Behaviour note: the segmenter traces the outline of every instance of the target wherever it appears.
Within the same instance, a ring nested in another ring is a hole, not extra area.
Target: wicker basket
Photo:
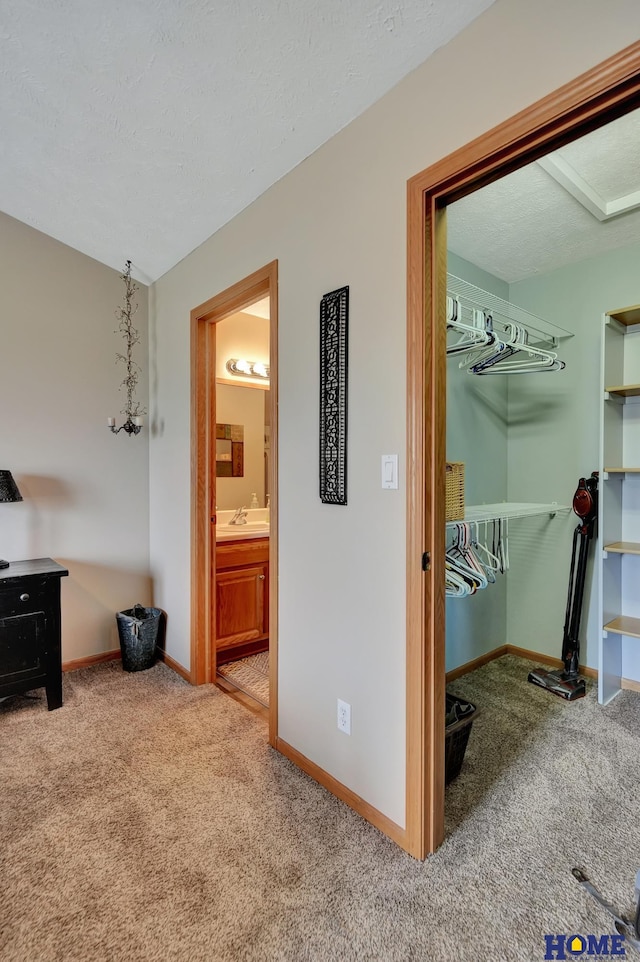
[[[446,515],[446,521],[452,521],[463,520],[465,508],[464,501],[464,462],[446,462],[446,503],[445,507]]]

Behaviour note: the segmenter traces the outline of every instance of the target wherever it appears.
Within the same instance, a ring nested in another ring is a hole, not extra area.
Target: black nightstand
[[[52,710],[62,706],[60,580],[69,571],[49,558],[11,563],[8,568],[0,570],[0,698],[45,686],[46,690],[48,709]]]

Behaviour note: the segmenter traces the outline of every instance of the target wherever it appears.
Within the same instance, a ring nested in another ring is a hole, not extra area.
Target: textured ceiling
[[[614,200],[618,197],[640,190],[640,111],[635,111],[625,116],[559,150],[561,157],[571,164],[605,201]]]
[[[448,246],[455,253],[510,284],[530,276],[543,273],[640,241],[640,210],[625,213],[604,222],[598,220],[535,162],[462,199],[448,208]],[[606,202],[640,190],[640,111],[635,111],[578,140],[557,152]]]
[[[139,280],[155,280],[377,99],[490,5],[492,0],[251,0],[105,0],[3,0],[0,30],[0,209],[119,270],[130,257]]]

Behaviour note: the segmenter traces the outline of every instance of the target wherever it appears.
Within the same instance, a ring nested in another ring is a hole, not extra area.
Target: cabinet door
[[[0,618],[0,687],[17,683],[41,676],[45,673],[45,662],[46,619],[43,610]]]
[[[267,575],[267,565],[259,565],[216,572],[216,636],[218,648],[259,639],[265,636],[268,629],[265,625],[265,604]]]

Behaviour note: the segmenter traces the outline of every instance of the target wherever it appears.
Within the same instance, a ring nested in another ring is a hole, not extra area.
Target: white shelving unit
[[[640,676],[640,550],[640,383],[640,305],[609,312],[605,315],[603,327],[602,402],[600,468],[601,473],[599,527],[600,566],[599,612],[602,628],[599,656],[599,701],[605,705],[621,690],[623,676],[635,680]]]

